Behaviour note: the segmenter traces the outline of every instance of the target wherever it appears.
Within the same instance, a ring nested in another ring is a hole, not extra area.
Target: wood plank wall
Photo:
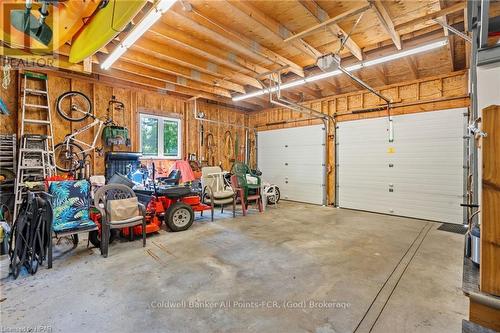
[[[481,209],[482,213],[481,234],[481,254],[480,277],[480,287],[481,291],[498,296],[500,296],[500,106],[491,106],[482,110],[482,129],[488,135],[482,141],[482,160],[483,164],[482,183],[482,200]]]
[[[385,86],[375,88],[394,102],[391,111],[391,115],[397,115],[469,106],[467,71],[459,71],[454,73]],[[329,115],[339,122],[361,119],[387,116],[387,110],[375,111],[371,109],[383,106],[382,100],[370,92],[365,90],[356,92],[332,96],[300,104]],[[260,130],[268,130],[316,124],[321,123],[317,120],[306,120],[308,116],[288,109],[280,108],[273,108],[250,114],[249,121],[250,126],[256,127]],[[331,125],[329,129],[328,152],[328,184],[327,191],[329,204],[335,202],[335,160],[334,129]],[[255,166],[255,154],[251,155],[251,164]],[[282,123],[290,120],[294,122]]]
[[[49,91],[52,113],[55,143],[62,142],[66,134],[89,123],[90,119],[77,123],[68,122],[57,114],[55,104],[58,96],[67,91],[74,90],[82,92],[90,98],[93,104],[95,114],[99,117],[105,118],[107,112],[109,100],[114,96],[125,105],[125,111],[122,115],[114,112],[114,119],[121,125],[128,127],[132,143],[131,147],[121,146],[112,147],[114,151],[139,151],[139,112],[166,116],[175,115],[183,120],[182,139],[182,157],[190,153],[206,155],[203,148],[199,152],[199,121],[193,118],[192,103],[188,103],[186,99],[150,90],[137,88],[132,86],[114,85],[108,82],[102,82],[97,79],[51,71],[49,75]],[[12,113],[8,116],[1,116],[0,123],[0,134],[11,134],[19,131],[20,114],[18,110],[20,106],[20,99],[19,74],[13,71],[11,74],[12,82],[7,90],[1,89],[1,97],[7,104]],[[205,102],[199,100],[198,108],[205,113],[207,119],[217,120],[231,123],[246,124],[248,116],[245,112],[235,109]],[[214,124],[204,125],[205,135],[211,132],[217,145],[212,149],[214,162],[228,168],[230,163],[219,140],[223,142],[226,131],[230,131],[234,138],[237,133],[241,138],[239,142],[243,142],[242,131],[226,125]],[[104,156],[94,153],[91,157],[92,174],[104,174]],[[168,160],[156,161],[160,174],[167,173],[172,161]],[[94,136],[93,129],[81,137],[88,143]],[[103,141],[99,139],[98,146],[103,146]],[[31,129],[35,133],[39,133],[39,129]],[[111,147],[105,147],[105,151],[110,151]]]

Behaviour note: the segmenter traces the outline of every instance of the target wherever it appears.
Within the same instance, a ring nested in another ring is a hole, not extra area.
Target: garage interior
[[[500,19],[500,2],[491,0],[465,1],[437,0],[405,1],[381,0],[135,0],[37,1],[13,0],[0,2],[1,77],[0,100],[0,154],[1,330],[7,332],[119,332],[141,330],[147,332],[500,332]]]

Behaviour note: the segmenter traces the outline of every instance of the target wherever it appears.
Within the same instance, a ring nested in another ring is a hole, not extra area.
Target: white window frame
[[[157,159],[176,160],[181,159],[182,153],[182,134],[181,119],[177,118],[162,116],[144,113],[139,113],[139,145],[142,153],[142,130],[141,126],[143,118],[153,118],[158,120],[158,155],[145,155],[141,158],[146,159]],[[164,121],[176,122],[178,127],[178,154],[175,156],[165,156],[163,151],[164,147]]]

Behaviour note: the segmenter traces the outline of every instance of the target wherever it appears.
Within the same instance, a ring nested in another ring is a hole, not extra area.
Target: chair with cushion
[[[97,225],[89,218],[90,200],[90,183],[85,180],[67,180],[65,181],[51,181],[49,187],[49,192],[53,209],[53,218],[52,229],[57,237],[72,236],[74,247],[78,245],[78,234],[85,233],[98,229]]]
[[[98,189],[94,196],[94,205],[99,211],[101,215],[101,253],[104,257],[108,257],[109,237],[111,229],[116,229],[129,228],[129,234],[132,241],[134,236],[133,226],[142,225],[142,230],[143,248],[146,244],[146,229],[145,206],[138,202],[137,198],[133,190],[126,185],[118,184],[108,184]]]
[[[233,203],[233,218],[235,215],[235,193],[231,187],[227,185],[224,179],[224,175],[221,168],[217,166],[213,167],[203,167],[201,180],[202,184],[202,199],[205,204],[212,206],[212,222],[213,220],[213,210],[216,205],[221,205],[221,211],[223,213],[224,205]]]

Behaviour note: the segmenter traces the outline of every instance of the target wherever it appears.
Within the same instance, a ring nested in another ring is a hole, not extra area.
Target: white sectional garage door
[[[263,177],[266,181],[278,185],[283,199],[308,203],[323,204],[325,151],[324,149],[325,139],[324,125],[310,126],[264,131],[258,133],[258,147],[257,153],[259,169],[263,172]]]
[[[394,141],[389,143],[388,118],[379,118],[342,122],[337,124],[338,205],[342,207],[452,223],[463,223],[463,209],[459,206],[463,201],[464,164],[463,159],[464,113],[467,109],[450,109],[448,110],[393,116],[394,134]]]

